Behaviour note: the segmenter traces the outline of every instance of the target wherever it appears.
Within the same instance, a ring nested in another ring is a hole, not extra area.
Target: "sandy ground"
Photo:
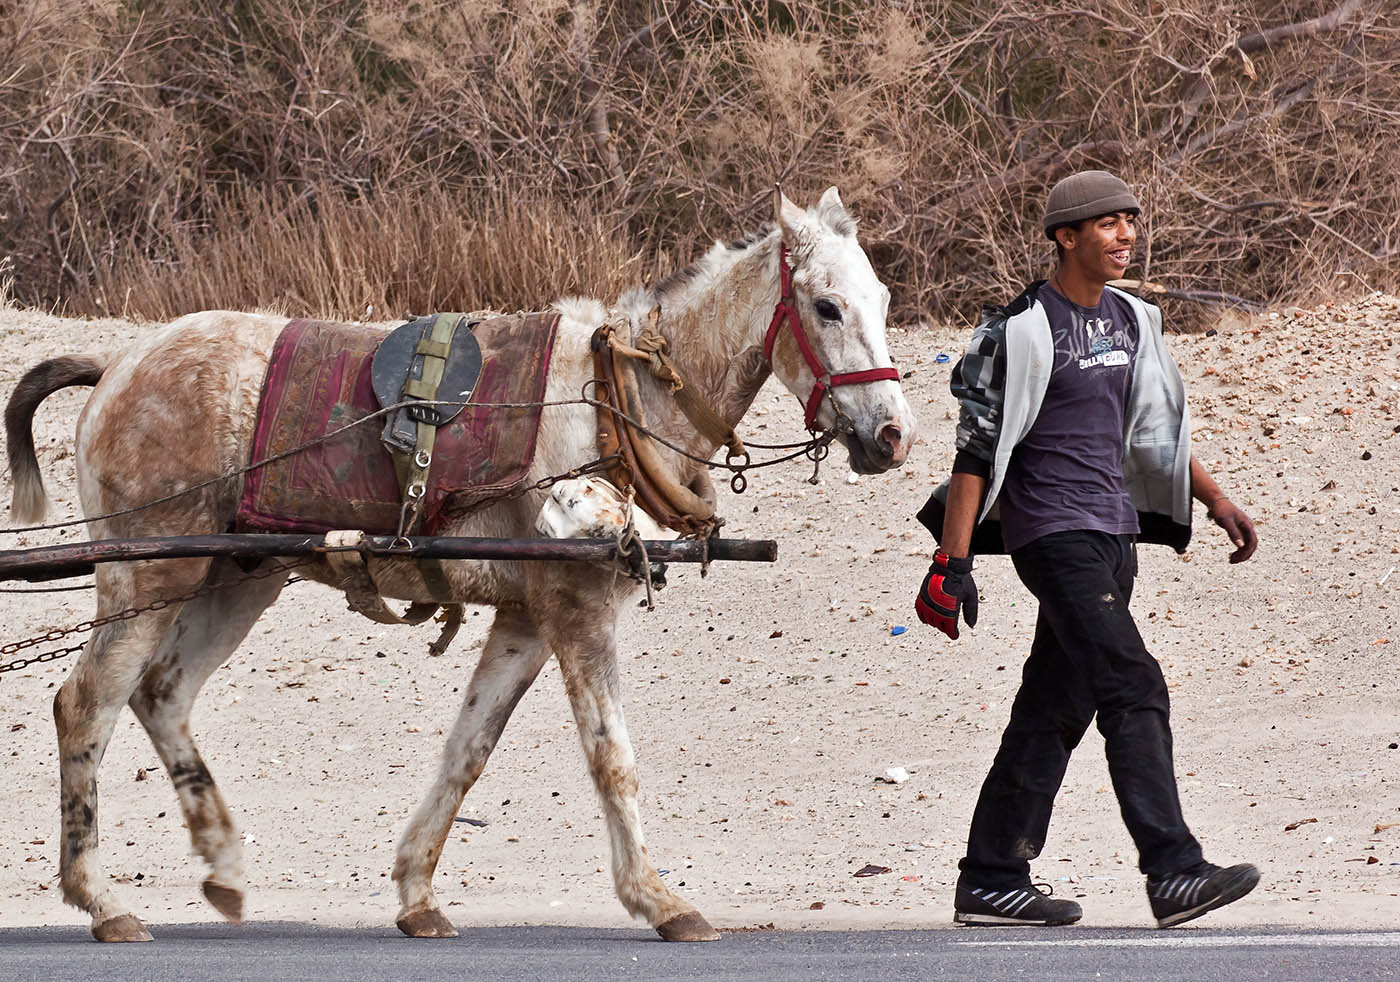
[[[778,565],[673,569],[656,611],[626,610],[620,655],[650,851],[669,882],[721,928],[950,927],[952,885],[976,793],[996,746],[1033,628],[1034,606],[1003,557],[980,560],[981,624],[956,644],[916,622],[911,603],[933,545],[911,516],[951,462],[954,407],[945,382],[965,329],[924,327],[890,336],[923,437],[901,472],[849,482],[843,454],[834,454],[814,487],[799,463],[756,473],[744,496],[723,495],[728,534],[778,539]],[[1251,563],[1228,567],[1226,538],[1197,511],[1198,537],[1187,556],[1144,548],[1134,614],[1171,683],[1179,776],[1187,817],[1215,862],[1254,861],[1264,873],[1257,893],[1199,923],[1393,929],[1400,925],[1400,418],[1400,299],[1376,296],[1346,305],[1221,323],[1217,334],[1175,337],[1170,343],[1189,381],[1198,455],[1258,524],[1263,545]],[[246,838],[250,918],[383,927],[398,908],[388,873],[397,836],[430,779],[490,613],[474,608],[455,646],[440,659],[425,654],[433,629],[383,628],[354,614],[326,587],[294,584],[203,691],[195,733]],[[461,817],[442,857],[435,888],[458,926],[523,923],[623,926],[631,922],[612,894],[605,835],[556,668],[550,666],[522,703]],[[6,761],[0,873],[0,926],[87,923],[57,891],[57,770],[49,701],[72,661],[58,661],[0,677],[0,754]],[[102,770],[103,862],[134,910],[153,924],[216,919],[198,893],[204,867],[191,855],[174,794],[136,720],[124,714]],[[1083,903],[1087,925],[1149,925],[1141,877],[1109,785],[1099,735],[1092,729],[1071,764],[1036,877]],[[0,310],[5,397],[21,371],[45,356],[121,345],[144,327]],[[74,517],[72,432],[86,389],[53,396],[36,417],[38,453],[60,516]],[[8,642],[90,617],[91,593],[0,594]],[[797,401],[770,386],[742,429],[751,439],[774,443],[800,433]],[[4,536],[6,549],[81,536],[69,532]],[[912,775],[898,785],[878,781],[893,766]],[[867,863],[891,871],[859,878]]]

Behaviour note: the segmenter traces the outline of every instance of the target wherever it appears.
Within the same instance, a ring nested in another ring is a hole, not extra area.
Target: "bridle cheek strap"
[[[784,323],[789,324],[797,346],[814,378],[814,385],[805,405],[805,426],[810,431],[816,431],[815,422],[823,395],[838,386],[885,380],[899,382],[899,374],[893,367],[869,369],[832,375],[826,369],[812,347],[800,320],[793,289],[791,271],[787,261],[787,248],[782,244],[780,257],[781,294],[765,336],[764,347],[765,358],[771,369],[773,352],[777,337]]]

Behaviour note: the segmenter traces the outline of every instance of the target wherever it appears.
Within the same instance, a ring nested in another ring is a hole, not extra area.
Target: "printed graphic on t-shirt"
[[[1120,314],[1117,325],[1109,304],[1104,304],[1091,315],[1075,305],[1065,304],[1066,321],[1061,322],[1061,329],[1054,331],[1057,368],[1077,362],[1078,368],[1084,370],[1099,368],[1129,366],[1136,343],[1135,332],[1130,331],[1131,320],[1124,320]]]

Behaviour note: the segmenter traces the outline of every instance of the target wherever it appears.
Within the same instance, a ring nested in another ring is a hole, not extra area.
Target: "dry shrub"
[[[1093,165],[1116,170],[1139,189],[1147,210],[1141,275],[1160,296],[1253,305],[1363,288],[1400,288],[1400,182],[1393,180],[1400,137],[1400,10],[1360,0],[1092,0],[1085,2],[926,0],[718,5],[690,0],[587,2],[503,0],[191,0],[0,0],[0,67],[0,111],[0,253],[14,255],[16,296],[25,303],[162,317],[203,306],[271,306],[319,315],[529,306],[574,289],[606,297],[766,218],[773,182],[804,199],[835,183],[862,220],[863,241],[895,294],[896,317],[967,315],[1047,268],[1052,253],[1036,224],[1047,185],[1072,170]]]
[[[376,319],[406,318],[437,310],[538,309],[554,298],[574,294],[614,296],[625,287],[660,275],[586,203],[570,209],[558,202],[487,193],[472,196],[435,190],[350,199],[330,193],[292,197],[242,189],[230,195],[221,207],[241,218],[206,232],[178,231],[165,246],[168,259],[156,264],[140,256],[128,256],[98,271],[92,301],[98,311],[166,319],[188,311],[229,305],[229,298],[248,298],[247,305],[298,315]]]

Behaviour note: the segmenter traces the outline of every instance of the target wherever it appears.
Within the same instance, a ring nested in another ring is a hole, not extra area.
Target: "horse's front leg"
[[[415,813],[399,843],[392,876],[398,887],[402,907],[396,922],[401,932],[413,937],[455,937],[458,933],[439,908],[430,883],[453,821],[465,795],[479,777],[515,706],[537,677],[549,655],[533,621],[522,613],[503,607],[497,611],[480,660],[469,683],[459,715],[445,747],[437,779]]]
[[[694,907],[668,889],[647,857],[637,802],[639,782],[635,760],[623,717],[615,644],[615,608],[593,607],[598,613],[590,614],[588,604],[570,605],[567,616],[542,626],[558,657],[575,720],[608,827],[616,894],[631,915],[645,919],[665,941],[717,941],[719,935]]]

